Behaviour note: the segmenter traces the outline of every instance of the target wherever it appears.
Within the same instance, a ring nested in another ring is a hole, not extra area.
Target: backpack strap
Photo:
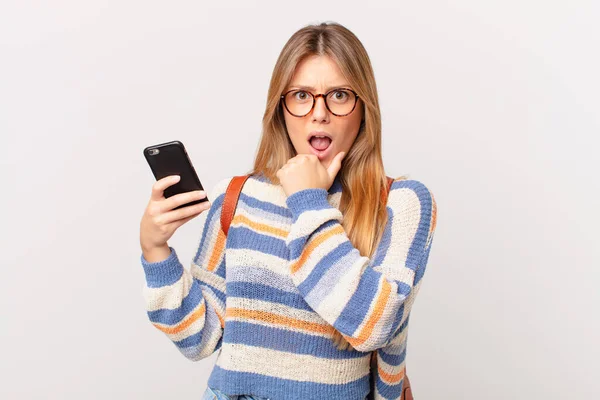
[[[394,178],[387,176],[388,186],[388,193],[389,191],[390,189],[391,191],[391,186],[394,181]]]
[[[225,197],[223,203],[221,215],[221,227],[226,237],[227,236],[229,227],[231,223],[243,185],[250,175],[244,175],[240,176],[234,176],[230,182],[226,190]]]
[[[226,236],[234,214],[242,187],[250,175],[243,175],[239,176],[234,176],[227,187],[223,204],[221,216],[221,227]],[[388,176],[387,178],[388,184],[388,193],[394,180],[394,179]]]

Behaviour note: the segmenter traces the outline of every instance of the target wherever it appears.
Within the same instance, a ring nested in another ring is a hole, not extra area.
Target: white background
[[[221,179],[248,171],[258,144],[269,79],[281,48],[294,31],[309,23],[336,21],[351,29],[365,45],[374,67],[383,116],[384,161],[388,175],[408,175],[427,184],[438,202],[437,231],[423,285],[412,311],[407,364],[416,399],[599,399],[600,278],[598,183],[600,34],[598,1],[523,1],[321,2],[223,2],[219,7],[196,1],[167,2],[131,1],[9,1],[0,4],[0,91],[2,263],[1,267],[0,398],[127,399],[201,398],[216,356],[192,364],[147,320],[142,295],[144,277],[140,262],[139,225],[154,179],[141,151],[149,145],[177,139],[185,144],[206,189]],[[170,243],[189,264],[200,236],[194,219],[176,232]]]

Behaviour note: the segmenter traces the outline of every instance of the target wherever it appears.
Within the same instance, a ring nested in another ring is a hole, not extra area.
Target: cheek
[[[286,115],[285,118],[286,127],[289,136],[292,142],[295,146],[302,145],[304,134],[302,128],[301,122],[299,119]]]
[[[357,135],[360,128],[362,117],[360,113],[355,114],[357,115],[353,115],[351,119],[347,120],[344,129],[345,135],[344,133],[343,138],[344,144],[349,144],[353,143]]]

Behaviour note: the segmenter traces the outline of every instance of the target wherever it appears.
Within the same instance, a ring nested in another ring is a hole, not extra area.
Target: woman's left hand
[[[289,160],[282,168],[277,171],[276,175],[280,181],[285,193],[288,197],[297,192],[305,189],[316,188],[321,188],[327,190],[330,188],[337,174],[341,167],[341,162],[345,155],[345,152],[340,152],[332,160],[329,167],[325,168],[316,155],[310,154],[299,154]]]

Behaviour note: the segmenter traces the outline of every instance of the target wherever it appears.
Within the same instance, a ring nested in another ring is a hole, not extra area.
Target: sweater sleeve
[[[141,254],[141,262],[145,276],[145,284],[143,292],[148,316],[151,323],[174,343],[181,353],[190,360],[197,361],[209,356],[221,347],[224,322],[226,293],[225,288],[225,235],[221,228],[220,221],[221,210],[225,192],[230,179],[224,179],[217,184],[208,197],[211,202],[211,207],[196,218],[201,234],[199,245],[188,269],[183,267],[174,248],[170,247],[171,252],[168,258],[158,262],[150,263]]]
[[[381,241],[372,259],[361,255],[349,239],[342,226],[342,213],[328,202],[328,191],[321,189],[306,189],[292,194],[286,201],[293,218],[292,226],[285,241],[290,253],[290,271],[294,284],[311,308],[338,331],[357,350],[366,352],[385,347],[392,341],[408,317],[416,289],[425,271],[436,223],[436,205],[433,195],[425,185],[416,180],[394,180],[387,201],[388,221]]]

